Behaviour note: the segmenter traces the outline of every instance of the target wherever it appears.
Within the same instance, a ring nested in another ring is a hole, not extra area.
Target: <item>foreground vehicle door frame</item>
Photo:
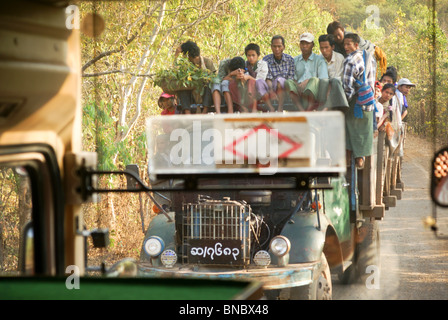
[[[32,198],[32,210],[31,217],[33,233],[33,255],[34,275],[63,275],[65,271],[64,266],[64,191],[57,159],[55,152],[51,146],[43,143],[34,143],[25,145],[12,145],[0,146],[0,165],[5,166],[20,166],[25,168],[28,174],[30,179]],[[23,265],[23,261],[19,261],[19,265]]]

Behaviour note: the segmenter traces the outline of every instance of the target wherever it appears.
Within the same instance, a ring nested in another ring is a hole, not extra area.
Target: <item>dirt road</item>
[[[448,299],[448,209],[437,209],[439,231],[437,235],[429,229],[424,227],[423,220],[426,216],[431,216],[434,209],[429,194],[429,169],[432,158],[433,150],[432,144],[418,138],[408,135],[405,146],[405,154],[402,172],[405,189],[401,200],[397,201],[397,206],[388,210],[384,219],[379,222],[381,235],[381,266],[378,286],[371,285],[374,274],[368,280],[368,284],[362,283],[346,286],[338,283],[337,277],[333,279],[333,299],[337,300],[376,299],[380,300],[389,299],[417,299],[421,300]]]

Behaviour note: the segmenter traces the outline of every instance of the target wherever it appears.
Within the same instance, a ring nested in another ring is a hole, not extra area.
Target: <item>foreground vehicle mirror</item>
[[[436,205],[443,207],[448,207],[448,147],[445,147],[437,152],[434,157],[432,164],[431,173],[431,196]]]

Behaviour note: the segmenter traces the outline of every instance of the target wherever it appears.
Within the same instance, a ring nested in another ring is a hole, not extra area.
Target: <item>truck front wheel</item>
[[[322,253],[321,258],[321,265],[318,276],[314,280],[310,285],[301,287],[291,288],[291,299],[298,300],[332,300],[332,282],[331,278],[330,269],[326,258],[324,253]]]

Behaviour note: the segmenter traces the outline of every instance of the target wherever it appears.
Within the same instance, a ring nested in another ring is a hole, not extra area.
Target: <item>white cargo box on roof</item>
[[[227,114],[155,116],[147,119],[147,129],[149,168],[150,179],[156,179],[161,176],[181,177],[188,175],[229,174],[269,175],[282,174],[344,174],[346,170],[345,153],[345,127],[344,116],[340,111],[332,112],[306,112],[243,114]]]

